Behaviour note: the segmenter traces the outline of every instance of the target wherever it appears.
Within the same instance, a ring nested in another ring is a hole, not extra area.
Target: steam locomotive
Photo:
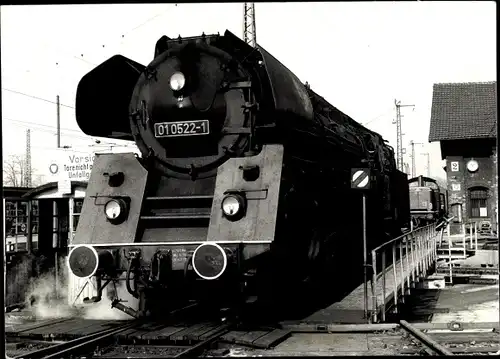
[[[423,176],[418,176],[408,180],[410,197],[410,209],[412,221],[415,227],[424,226],[438,221],[446,215],[447,203],[447,191],[439,186],[435,179]]]
[[[99,290],[93,301],[99,301],[107,283],[125,280],[128,291],[139,300],[138,310],[124,306],[116,297],[113,306],[137,317],[166,311],[169,306],[188,300],[198,300],[218,304],[255,298],[265,303],[278,303],[292,292],[296,294],[305,289],[331,291],[331,286],[319,286],[325,278],[330,284],[338,279],[335,270],[347,269],[360,278],[363,266],[361,192],[351,189],[351,167],[362,167],[371,169],[371,188],[367,193],[367,227],[370,249],[410,227],[407,176],[396,169],[393,150],[380,135],[365,128],[337,109],[299,80],[293,73],[259,45],[253,48],[228,31],[222,34],[173,39],[163,36],[156,43],[153,62],[145,66],[119,55],[111,57],[84,76],[78,84],[76,102],[77,124],[87,135],[135,141],[142,156],[126,153],[96,155],[75,237],[70,247],[68,265],[72,273],[81,278],[95,276]]]

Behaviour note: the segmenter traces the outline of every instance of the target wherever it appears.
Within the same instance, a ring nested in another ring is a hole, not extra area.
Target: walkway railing
[[[466,225],[470,228],[469,229],[470,249],[475,249],[477,252],[478,248],[478,222],[471,222]],[[464,227],[464,234],[466,234],[466,231]]]
[[[445,259],[449,257],[451,261],[451,251],[461,251],[463,259],[467,257],[467,250],[478,250],[478,222],[471,222],[467,224],[462,224],[462,233],[457,235],[452,236],[447,233],[446,240],[443,240],[443,232],[438,241],[437,248],[441,250],[440,257]],[[443,250],[446,252],[448,249],[449,254],[443,254]],[[466,229],[469,229],[468,235]]]
[[[435,229],[435,223],[424,227],[419,228],[385,243],[371,251],[372,264],[373,274],[371,282],[371,296],[372,302],[371,309],[371,323],[377,322],[379,313],[383,322],[385,320],[386,307],[393,301],[397,311],[398,298],[403,298],[409,291],[413,283],[421,276],[425,276],[430,267],[433,265],[437,257],[436,249],[437,233]],[[388,266],[388,256],[389,258],[390,266]],[[392,297],[388,302],[387,297]]]

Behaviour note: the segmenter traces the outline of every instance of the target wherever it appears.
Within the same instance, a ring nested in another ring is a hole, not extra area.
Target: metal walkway
[[[371,288],[371,305],[368,303],[368,310],[370,322],[376,323],[380,317],[381,321],[385,321],[385,316],[388,308],[394,305],[394,308],[397,312],[397,304],[400,299],[404,302],[404,296],[410,294],[412,286],[422,278],[426,276],[430,268],[434,266],[437,259],[436,245],[438,240],[439,233],[435,229],[435,223],[425,227],[421,227],[402,236],[396,238],[372,250],[371,255],[372,260],[373,276],[370,284]],[[391,256],[391,263],[396,263],[387,267],[387,255]],[[381,271],[377,274],[377,262],[381,260]]]
[[[428,226],[419,228],[385,243],[371,251],[371,268],[373,268],[371,279],[368,279],[366,297],[363,283],[342,300],[308,318],[313,321],[318,317],[333,317],[332,321],[344,323],[361,323],[365,322],[376,323],[380,321],[385,321],[387,311],[392,308],[397,312],[397,304],[404,301],[404,296],[410,294],[411,289],[421,278],[426,276],[437,260],[436,245],[440,235],[435,229],[435,225]]]

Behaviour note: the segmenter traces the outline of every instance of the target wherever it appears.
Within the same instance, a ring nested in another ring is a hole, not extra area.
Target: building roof
[[[3,187],[3,193],[2,193],[4,198],[21,198],[21,196],[33,189],[29,187]]]
[[[497,120],[496,81],[494,82],[458,83],[440,83],[434,84],[433,89],[432,109],[431,116],[429,136],[429,142],[447,140],[487,138],[496,138],[497,132]]]
[[[23,195],[21,196],[24,198],[32,198],[46,191],[47,191],[58,188],[58,182],[51,182],[32,189]],[[77,187],[84,187],[86,188],[88,184],[87,182],[79,181],[71,181],[71,189],[74,190],[76,186]]]

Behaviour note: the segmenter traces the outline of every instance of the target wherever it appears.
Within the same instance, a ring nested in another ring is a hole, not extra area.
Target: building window
[[[39,206],[38,208],[39,203],[38,200],[32,200],[31,203],[31,212],[32,218],[31,216],[32,234],[32,249],[36,250],[38,247],[39,224]]]
[[[73,216],[73,232],[76,232],[77,227],[81,213],[83,205],[83,198],[76,198],[74,199]]]
[[[477,218],[488,217],[487,200],[488,202],[488,189],[483,187],[477,187],[469,189],[469,198],[470,218]]]
[[[28,202],[24,200],[19,199],[17,200],[5,201],[5,233],[7,245],[7,251],[23,251],[27,249],[28,221]]]
[[[34,235],[38,235],[39,219],[39,213],[38,204],[38,200],[32,200],[32,231]],[[33,240],[38,240],[34,238],[33,238]]]

